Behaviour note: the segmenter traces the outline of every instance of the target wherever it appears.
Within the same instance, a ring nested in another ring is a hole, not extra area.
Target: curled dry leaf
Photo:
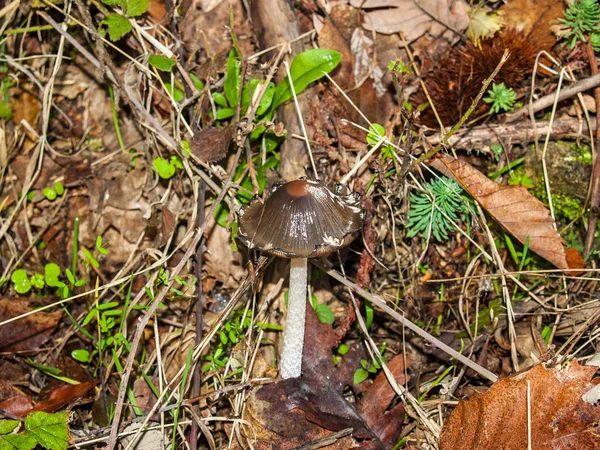
[[[434,37],[445,35],[451,38],[456,36],[455,31],[465,29],[469,22],[467,11],[467,3],[461,0],[456,1],[450,0],[422,0],[418,1],[410,0],[351,0],[350,5],[367,10],[365,20],[364,27],[369,30],[373,30],[385,34],[403,33],[408,42],[414,41],[427,32]]]
[[[469,164],[449,156],[434,158],[429,165],[451,178],[456,179],[464,188],[491,216],[497,222],[520,242],[524,244],[529,236],[529,249],[548,261],[560,269],[579,269],[583,267],[583,261],[576,249],[565,249],[565,242],[557,231],[554,221],[545,205],[531,194],[522,186],[507,186],[498,184],[491,180]]]
[[[566,368],[557,367],[549,371],[540,364],[524,373],[498,381],[485,395],[477,393],[469,400],[460,402],[447,421],[441,433],[440,450],[497,449],[512,450],[528,448],[528,413],[531,419],[531,449],[590,449],[597,448],[600,441],[600,406],[594,406],[585,402],[581,397],[597,384],[599,380],[591,380],[598,367],[581,366],[574,360]],[[527,396],[529,384],[530,411],[527,407]]]

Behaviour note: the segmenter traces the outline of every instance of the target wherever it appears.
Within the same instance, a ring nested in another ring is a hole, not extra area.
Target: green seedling
[[[63,184],[58,181],[53,184],[53,187],[45,187],[43,190],[43,194],[48,200],[53,201],[59,196],[63,195],[65,190]]]
[[[596,0],[574,0],[565,11],[564,18],[558,20],[567,31],[562,38],[569,40],[570,47],[574,47],[578,41],[585,42],[589,35],[594,51],[600,51],[600,6]]]
[[[353,378],[353,384],[357,385],[365,381],[371,375],[377,374],[382,367],[382,363],[386,363],[387,359],[382,357],[381,360],[372,360],[374,361],[361,360],[361,367],[355,371]],[[384,341],[379,351],[382,356],[388,344]]]
[[[456,229],[452,221],[458,222],[461,216],[471,214],[466,200],[461,197],[462,187],[455,181],[443,176],[423,184],[424,192],[415,192],[410,194],[410,209],[406,226],[408,231],[407,236],[412,237],[419,233],[429,234],[429,229],[438,242],[442,242],[448,239],[448,233]]]
[[[140,16],[145,13],[150,5],[151,0],[101,0],[105,5],[119,8],[124,14],[116,13],[107,15],[105,19],[100,22],[99,32],[104,36],[105,32],[102,26],[105,26],[108,33],[109,38],[112,42],[116,42],[122,38],[132,30],[132,26],[129,19]]]
[[[328,305],[322,303],[318,303],[317,297],[313,294],[311,297],[311,305],[317,315],[317,316],[321,323],[332,325],[334,321],[334,315],[332,311]]]
[[[158,157],[153,160],[153,167],[157,172],[161,178],[166,179],[170,179],[175,173],[177,169],[183,169],[184,167],[181,158],[177,155],[172,155],[169,160],[167,160],[161,157]]]
[[[494,83],[491,90],[487,90],[488,96],[483,98],[484,102],[491,104],[490,110],[490,114],[495,113],[497,114],[503,112],[511,111],[515,108],[516,94],[512,89],[505,86],[504,83],[496,84]]]

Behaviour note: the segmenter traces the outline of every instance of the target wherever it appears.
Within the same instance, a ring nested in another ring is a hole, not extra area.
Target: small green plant
[[[321,323],[332,325],[334,321],[334,315],[332,311],[329,306],[323,303],[318,303],[317,297],[313,294],[311,297],[311,305],[314,310]]]
[[[452,221],[456,222],[460,220],[461,215],[468,215],[470,210],[466,201],[461,197],[462,189],[457,182],[443,176],[423,184],[424,192],[414,192],[410,194],[410,208],[407,226],[408,232],[407,236],[412,237],[421,232],[427,235],[430,228],[432,234],[439,243],[448,239],[448,233],[454,230],[455,226]]]
[[[9,90],[14,84],[14,82],[8,78],[3,78],[0,84],[0,119],[4,119],[8,120],[12,119],[13,112],[12,107],[10,103],[10,95]]]
[[[224,324],[222,329],[219,333],[219,340],[216,348],[211,355],[207,355],[205,359],[210,362],[202,367],[203,372],[210,371],[217,371],[225,367],[229,359],[229,353],[234,346],[245,337],[245,333],[251,324],[252,311],[244,308],[240,308],[233,311],[229,318]]]
[[[501,112],[512,111],[514,108],[516,99],[516,95],[513,89],[505,87],[504,83],[497,84],[493,83],[492,89],[488,90],[488,96],[483,99],[486,103],[491,103],[490,114],[495,113],[497,114]]]
[[[356,370],[353,377],[353,384],[357,385],[365,381],[371,375],[377,374],[382,367],[382,363],[386,363],[387,359],[382,357],[380,360],[375,359],[374,361],[361,360],[361,367]],[[383,355],[387,346],[387,342],[385,340],[381,346],[379,350],[379,354]]]
[[[105,19],[100,22],[100,25],[106,26],[108,33],[109,39],[114,42],[119,40],[132,30],[132,26],[128,19],[140,16],[145,13],[150,5],[151,0],[101,0],[106,5],[116,7],[123,11],[123,14],[114,13],[112,14],[108,14]],[[103,28],[99,28],[100,33],[104,34]]]
[[[585,42],[588,35],[589,35],[593,47],[595,51],[600,51],[600,7],[597,0],[574,0],[569,6],[564,14],[564,18],[559,20],[560,24],[568,30],[563,38],[569,40],[569,45],[573,48],[578,41]]]
[[[68,422],[69,412],[48,413],[39,411],[29,413],[25,419],[24,428],[21,421],[15,420],[0,420],[0,449],[30,450],[39,445],[46,449],[55,450],[66,450],[69,444],[69,431]]]
[[[158,173],[161,178],[166,179],[170,179],[175,173],[177,169],[183,169],[184,167],[181,158],[177,155],[172,155],[169,160],[167,160],[161,157],[158,157],[153,160],[153,167]]]
[[[64,193],[64,185],[59,181],[58,181],[54,183],[52,187],[45,187],[43,190],[43,194],[48,200],[53,201],[59,196],[62,196]]]
[[[369,133],[366,139],[369,146],[373,147],[379,143],[380,141],[385,140],[385,128],[381,125],[377,123],[373,123],[369,128]],[[393,153],[394,151],[391,145],[382,144],[380,148],[381,154],[383,160],[389,159],[393,159]]]

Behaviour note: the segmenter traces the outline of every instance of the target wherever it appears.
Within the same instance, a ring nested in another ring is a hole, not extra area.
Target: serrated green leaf
[[[108,30],[109,38],[112,42],[116,42],[128,33],[132,28],[130,23],[128,19],[118,14],[111,14],[99,23],[106,26]]]
[[[171,72],[176,63],[177,62],[175,58],[169,58],[165,56],[161,55],[151,55],[148,60],[148,63],[152,66],[163,72]]]
[[[309,84],[323,77],[325,73],[329,73],[338,65],[341,60],[342,55],[336,51],[324,49],[312,49],[297,55],[292,62],[290,69],[290,74],[294,89],[297,95],[307,88]],[[282,83],[276,88],[272,105],[274,110],[280,105],[293,97],[290,82],[287,76]]]
[[[14,434],[0,435],[0,450],[31,450],[35,448],[38,443],[35,437],[25,434],[19,433],[21,434]]]
[[[131,17],[139,16],[145,13],[150,5],[152,0],[125,0],[126,8],[126,14]]]
[[[109,6],[115,6],[122,7],[123,5],[122,0],[102,0],[102,4],[103,3]]]
[[[0,435],[10,434],[11,433],[17,430],[21,423],[20,421],[16,420],[0,420]]]
[[[66,450],[69,443],[68,412],[61,412],[52,414],[43,412],[35,412],[30,414],[26,417],[25,426],[29,433],[35,437],[42,446],[50,450]]]

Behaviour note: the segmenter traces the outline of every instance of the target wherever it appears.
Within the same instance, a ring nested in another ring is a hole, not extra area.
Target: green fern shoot
[[[564,18],[558,21],[567,29],[567,33],[563,37],[569,40],[570,47],[574,47],[578,40],[584,42],[586,41],[586,36],[589,35],[593,46],[597,52],[600,47],[600,29],[599,25],[600,19],[600,7],[597,0],[574,0],[564,14]]]
[[[452,222],[459,222],[461,214],[469,213],[469,209],[461,195],[462,189],[458,182],[443,176],[423,184],[424,192],[414,192],[410,194],[410,208],[407,226],[407,237],[412,237],[421,232],[427,236],[430,226],[431,233],[439,243],[448,239],[448,233],[454,231],[456,227]]]

